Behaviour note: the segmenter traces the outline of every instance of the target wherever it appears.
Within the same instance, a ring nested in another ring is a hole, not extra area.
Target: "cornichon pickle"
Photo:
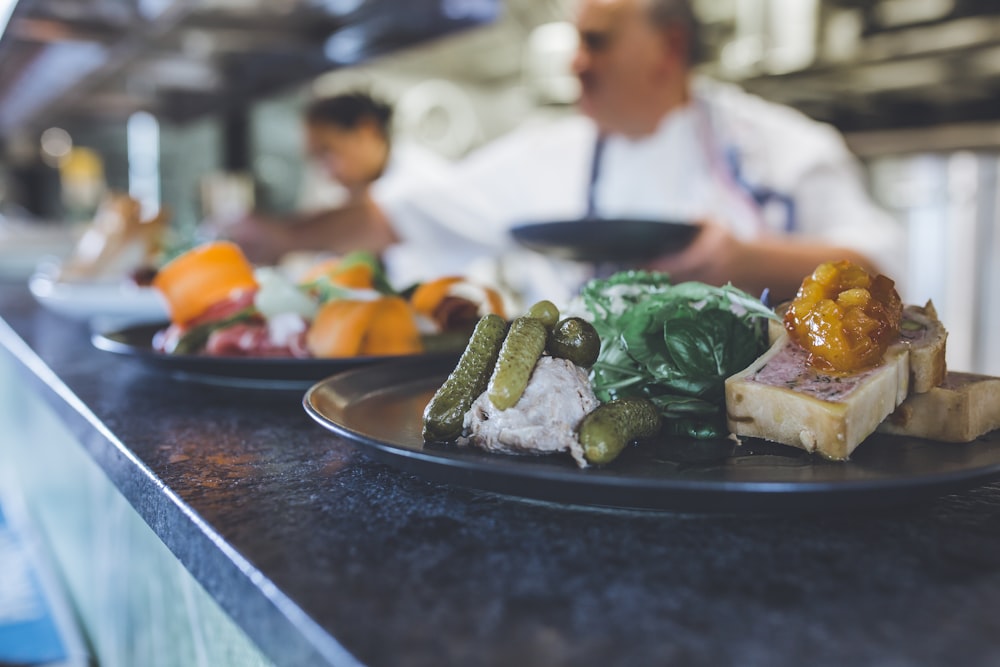
[[[566,359],[581,367],[590,367],[595,363],[600,352],[601,342],[599,335],[591,323],[579,317],[570,317],[562,320],[550,331],[547,343],[547,350],[552,356]]]
[[[602,404],[583,418],[578,429],[578,438],[584,450],[584,455],[588,462],[595,464],[605,464],[615,459],[629,442],[638,439],[651,437],[657,433],[661,426],[661,418],[655,406],[648,400],[638,397],[631,397],[618,399]]]
[[[560,314],[558,307],[552,302],[548,300],[541,300],[532,305],[527,312],[527,316],[539,319],[549,331],[558,323]]]
[[[464,417],[474,400],[485,391],[497,360],[507,329],[506,320],[495,314],[488,314],[479,320],[455,368],[430,400],[423,413],[423,437],[425,441],[442,441],[457,438],[461,433]]]
[[[517,403],[526,388],[532,372],[545,347],[547,331],[543,323],[536,318],[524,316],[515,319],[512,323],[502,346],[487,390],[490,401],[498,410],[505,410]]]

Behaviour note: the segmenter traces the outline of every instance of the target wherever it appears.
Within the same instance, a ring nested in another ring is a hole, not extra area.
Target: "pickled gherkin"
[[[532,305],[527,312],[527,316],[537,318],[545,325],[546,329],[550,330],[558,323],[560,314],[558,307],[552,302],[548,300],[541,300]]]
[[[645,398],[631,397],[613,400],[602,404],[590,413],[582,420],[578,429],[578,439],[583,447],[586,460],[593,464],[605,464],[614,460],[629,443],[637,439],[648,438],[657,434],[661,427],[661,418],[654,404]]]
[[[455,368],[427,405],[423,414],[423,440],[428,441],[444,441],[454,439],[461,435],[464,417],[473,402],[487,387],[507,331],[506,321],[498,315],[488,314],[479,320],[462,355]]]
[[[545,349],[547,331],[541,320],[531,317],[523,316],[514,320],[501,347],[495,368],[489,380],[487,391],[491,402],[498,410],[505,410],[516,404],[526,388],[535,365]]]
[[[547,344],[547,350],[552,356],[566,359],[581,367],[588,368],[595,363],[599,355],[601,347],[601,340],[596,330],[592,324],[579,317],[568,317],[558,322],[549,333]]]

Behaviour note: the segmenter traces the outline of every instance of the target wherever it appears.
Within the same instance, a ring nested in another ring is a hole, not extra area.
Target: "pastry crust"
[[[921,394],[913,394],[896,409],[878,428],[879,432],[917,437],[949,442],[967,442],[1000,427],[1000,378],[967,373],[949,372],[941,385]]]
[[[910,351],[910,393],[926,393],[941,384],[946,378],[946,351],[947,331],[939,320],[932,302],[928,301],[924,307],[911,305],[904,308],[901,326],[901,340],[899,344],[906,345]]]

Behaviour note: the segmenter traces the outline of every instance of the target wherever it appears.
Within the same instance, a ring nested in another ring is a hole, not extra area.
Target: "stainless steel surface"
[[[706,34],[711,48],[708,70],[720,77],[740,80],[745,87],[767,98],[790,104],[846,130],[910,127],[996,119],[1000,89],[1000,4],[973,0],[883,0],[868,2],[853,0],[747,0],[735,4],[701,0],[697,3],[706,19]]]
[[[498,1],[442,2],[435,0],[376,0],[328,2],[305,0],[22,0],[0,44],[0,127],[7,130],[24,126],[41,127],[68,115],[99,118],[124,117],[138,109],[152,110],[167,119],[182,120],[223,110],[306,81],[324,71],[352,64],[465,28],[492,22],[500,11]]]
[[[69,114],[93,118],[122,117],[138,109],[152,110],[163,118],[184,120],[230,108],[305,83],[320,74],[405,51],[408,57],[391,60],[393,72],[481,85],[509,84],[535,66],[524,56],[534,27],[570,18],[572,0],[21,0],[6,34],[0,42],[0,128],[42,127]],[[1000,4],[965,0],[943,0],[859,2],[855,0],[695,0],[703,20],[707,58],[703,70],[721,78],[741,81],[748,88],[850,130],[994,120],[1000,107]],[[429,53],[409,48],[471,27],[488,25]],[[565,50],[550,57],[566,65]]]

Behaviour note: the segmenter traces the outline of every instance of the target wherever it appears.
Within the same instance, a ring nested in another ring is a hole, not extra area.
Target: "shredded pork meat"
[[[580,467],[586,467],[587,463],[577,436],[576,429],[583,417],[598,406],[599,402],[592,391],[587,372],[568,360],[543,356],[536,365],[523,395],[514,406],[506,410],[497,410],[485,392],[476,399],[465,416],[464,431],[467,435],[459,440],[459,444],[470,444],[492,452],[512,454],[547,454],[568,451]]]

